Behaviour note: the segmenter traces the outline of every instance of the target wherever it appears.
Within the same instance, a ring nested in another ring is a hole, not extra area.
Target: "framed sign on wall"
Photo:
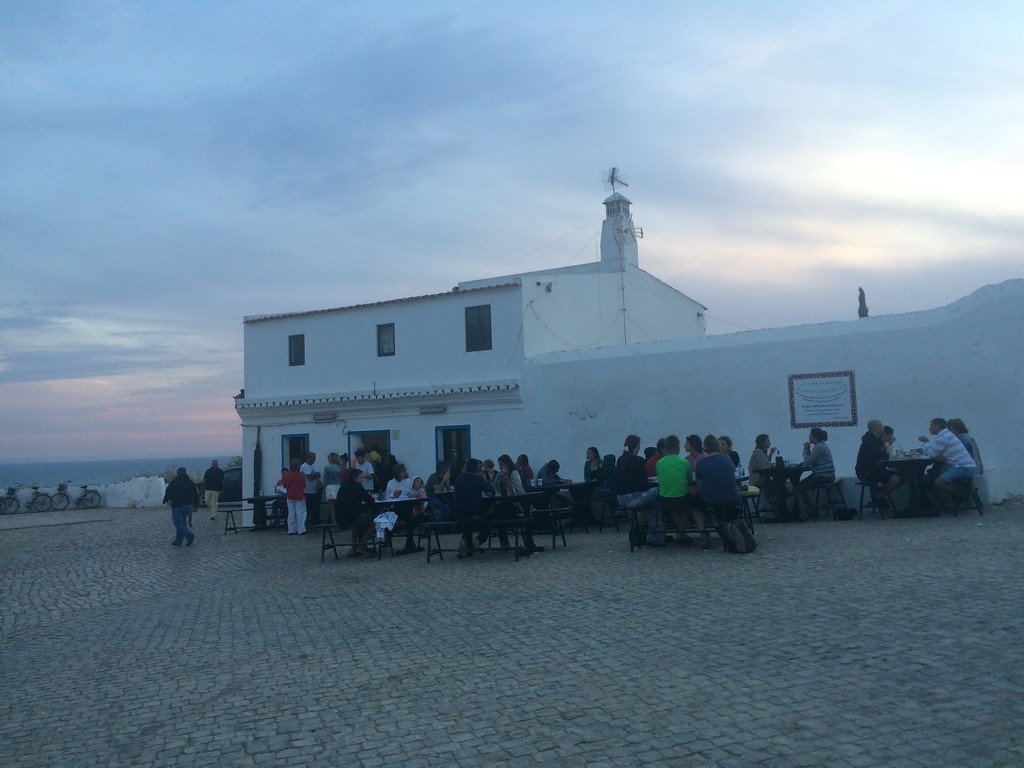
[[[858,422],[855,383],[855,373],[851,371],[832,371],[830,372],[794,374],[788,375],[788,387],[791,427],[795,429],[815,427],[831,427],[856,426]]]

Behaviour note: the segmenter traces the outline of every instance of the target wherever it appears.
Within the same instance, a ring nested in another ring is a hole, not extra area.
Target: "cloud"
[[[238,435],[229,397],[241,386],[242,316],[346,305],[447,290],[460,281],[590,260],[603,213],[601,173],[613,164],[628,173],[644,268],[708,306],[712,331],[834,319],[855,312],[856,287],[865,286],[873,315],[932,307],[1021,272],[1024,159],[1018,135],[1024,103],[1024,69],[1015,33],[1024,12],[1016,3],[946,6],[916,3],[718,5],[654,2],[628,13],[619,2],[497,5],[462,1],[399,4],[232,2],[197,3],[5,3],[0,34],[0,262],[5,287],[0,299],[0,416],[11,444],[45,447],[33,434],[74,429],[111,432],[110,450],[142,450],[145,433],[201,435],[194,413]],[[174,427],[175,410],[190,426]]]

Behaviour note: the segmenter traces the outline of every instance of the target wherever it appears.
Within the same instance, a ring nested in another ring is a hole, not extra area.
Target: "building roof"
[[[666,283],[640,267],[633,265],[625,265],[620,261],[595,261],[522,273],[512,276],[505,276],[460,282],[458,287],[464,290],[475,290],[485,287],[496,287],[506,284],[510,281],[514,281],[518,284],[533,278],[539,278],[562,275],[611,273],[624,271],[625,267],[640,272],[648,278],[690,301],[705,310],[706,306],[674,287]]]
[[[622,201],[626,203],[631,204],[632,202],[619,192],[615,192],[602,202],[606,204],[617,201]]]
[[[394,299],[355,305],[322,309],[273,314],[245,316],[242,322],[248,324],[266,321],[354,310],[360,309],[433,299],[441,297],[459,295],[464,293],[513,287],[521,284],[517,281],[467,288],[458,287],[446,292]]]
[[[277,397],[247,400],[243,397],[236,400],[236,410],[248,410],[300,406],[330,405],[357,402],[398,400],[396,399],[421,398],[479,393],[518,392],[520,388],[519,381],[504,381],[452,386],[429,386],[412,389],[402,389],[354,392],[348,394],[293,397]]]

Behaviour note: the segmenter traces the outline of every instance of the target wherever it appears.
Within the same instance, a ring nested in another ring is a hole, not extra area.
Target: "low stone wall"
[[[118,508],[158,507],[162,505],[163,496],[166,489],[166,483],[162,477],[138,477],[114,484],[89,486],[100,493],[102,500],[101,507]],[[21,488],[18,493],[18,498],[26,508],[32,496],[31,488]],[[74,500],[80,493],[78,486],[70,486],[67,492],[73,501],[70,508],[74,508]],[[52,495],[58,491],[57,486],[41,486],[40,491]]]

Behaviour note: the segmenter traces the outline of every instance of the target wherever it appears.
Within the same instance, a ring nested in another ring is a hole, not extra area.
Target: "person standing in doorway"
[[[375,469],[373,463],[368,461],[365,449],[360,448],[355,451],[355,460],[353,464],[354,468],[359,470],[362,474],[361,481],[364,489],[371,493],[374,491],[374,475]]]
[[[188,519],[192,511],[199,501],[199,493],[196,484],[189,478],[186,467],[179,467],[176,471],[176,475],[167,486],[163,499],[163,505],[170,502],[173,522],[176,534],[172,546],[181,546],[183,541],[190,547],[194,542],[195,534],[188,528]]]
[[[218,512],[219,496],[223,490],[224,482],[224,471],[220,469],[218,460],[212,460],[210,468],[207,469],[204,475],[204,499],[206,504],[210,511],[210,521],[215,520]]]
[[[306,506],[307,525],[317,525],[320,521],[320,506],[322,491],[321,474],[315,467],[316,455],[313,451],[306,454],[305,462],[300,466],[300,470],[304,476],[306,481],[304,490]],[[307,529],[304,525],[302,533]]]

